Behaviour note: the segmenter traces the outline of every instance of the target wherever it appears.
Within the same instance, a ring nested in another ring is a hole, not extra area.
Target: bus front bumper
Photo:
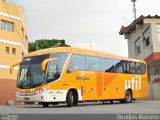
[[[27,103],[32,102],[64,102],[66,101],[66,97],[67,91],[57,90],[51,90],[53,91],[49,90],[45,90],[47,91],[40,92],[38,93],[39,92],[29,93],[22,93],[18,92],[16,93],[16,97],[18,102],[27,102],[25,103],[29,102]]]

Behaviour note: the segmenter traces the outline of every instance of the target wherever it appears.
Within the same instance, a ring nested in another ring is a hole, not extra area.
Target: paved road
[[[17,114],[119,114],[124,113],[141,114],[145,113],[146,114],[160,114],[160,101],[135,101],[135,102],[128,104],[122,104],[118,103],[110,104],[109,103],[105,104],[100,103],[90,104],[81,104],[75,107],[68,108],[65,104],[63,104],[55,106],[49,106],[48,108],[44,108],[40,105],[27,105],[9,106],[0,106],[0,113]]]

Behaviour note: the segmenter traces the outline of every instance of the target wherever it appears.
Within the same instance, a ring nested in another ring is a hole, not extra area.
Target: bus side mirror
[[[53,61],[55,61],[59,59],[57,58],[47,58],[49,59],[45,59],[42,63],[41,66],[41,70],[44,72],[46,70],[46,66],[48,62]]]
[[[14,67],[21,64],[21,62],[20,62],[13,64],[10,68],[10,74],[12,74],[13,70]]]

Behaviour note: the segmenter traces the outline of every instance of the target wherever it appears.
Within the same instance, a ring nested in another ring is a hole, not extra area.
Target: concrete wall
[[[160,83],[155,83],[151,85],[152,89],[151,87],[152,91],[152,99],[156,100],[160,100]]]
[[[137,29],[130,34],[130,39],[128,39],[128,47],[129,45],[128,49],[129,53],[129,57],[132,58],[143,59],[149,56],[152,52],[152,43],[153,45],[151,38],[152,40],[151,29],[152,31],[151,26],[150,24],[146,24],[141,28]],[[143,43],[143,36],[142,38],[143,32],[149,27],[150,29],[150,40],[151,44],[146,48],[144,48]],[[141,50],[141,53],[138,55],[136,55],[135,51],[136,53],[135,46],[135,42],[140,36],[141,44],[141,48],[140,46]]]
[[[151,40],[153,44],[153,52],[160,52],[160,39],[158,40],[157,26],[158,23],[160,23],[160,19],[145,19],[144,22],[147,23],[151,23],[151,37],[152,39]]]

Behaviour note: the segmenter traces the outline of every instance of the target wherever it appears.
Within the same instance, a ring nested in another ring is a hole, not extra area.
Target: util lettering
[[[133,76],[131,80],[125,80],[125,89],[131,88],[132,90],[136,89],[134,90],[141,90],[141,76],[140,75],[136,75],[134,78]]]

